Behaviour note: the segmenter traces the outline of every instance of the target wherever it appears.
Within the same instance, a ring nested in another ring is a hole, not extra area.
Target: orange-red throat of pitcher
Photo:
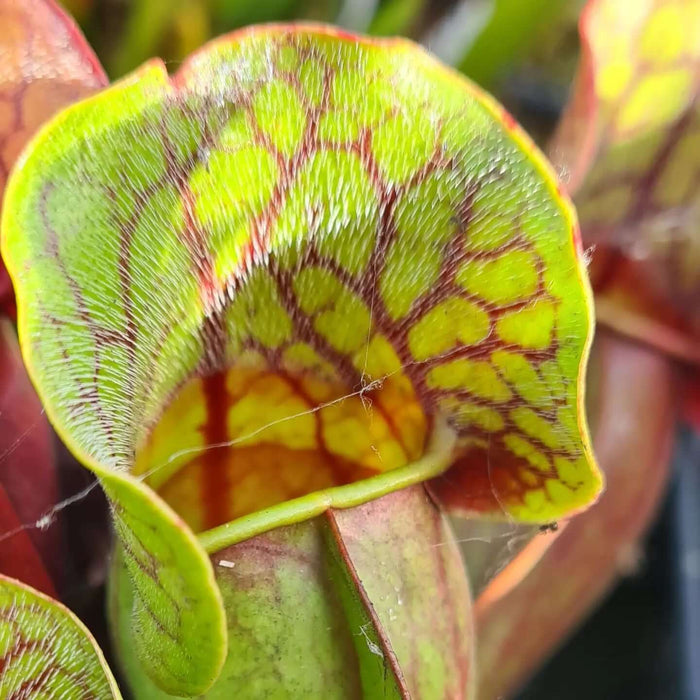
[[[288,374],[278,371],[237,367],[202,378],[191,379],[176,395],[136,456],[135,470],[197,532],[208,530],[259,510],[324,489],[350,484],[412,463],[424,454],[429,425],[425,414],[408,379],[400,373],[362,390],[312,376]]]

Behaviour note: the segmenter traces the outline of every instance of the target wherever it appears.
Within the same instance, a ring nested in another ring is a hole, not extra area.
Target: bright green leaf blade
[[[113,519],[123,552],[123,560],[134,590],[132,608],[123,612],[128,615],[133,629],[133,644],[142,665],[164,690],[180,695],[193,696],[202,693],[216,680],[226,655],[227,644],[223,606],[210,564],[190,529],[144,485],[132,477],[103,470],[101,474],[102,485],[113,506]]]
[[[66,608],[57,602],[14,580],[0,575],[0,700],[10,700],[16,698],[60,698],[65,700],[83,698],[98,700],[119,700],[121,696],[111,672],[97,644],[83,624]]]

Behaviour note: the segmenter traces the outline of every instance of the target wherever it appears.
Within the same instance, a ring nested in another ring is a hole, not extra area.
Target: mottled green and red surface
[[[52,600],[26,586],[0,575],[0,700],[41,700],[58,697],[64,700],[119,700],[121,696],[111,673],[99,648],[87,630],[72,613]]]
[[[699,361],[700,267],[700,112],[697,105],[700,86],[700,2],[696,0],[646,0],[642,1],[592,0],[581,18],[583,54],[575,94],[562,122],[552,150],[554,160],[562,165],[564,178],[578,208],[585,245],[595,245],[591,273],[598,319],[618,330],[651,343],[685,360]]]
[[[492,454],[489,492],[474,499],[475,510],[505,510],[519,517],[544,520],[584,505],[597,490],[578,416],[580,365],[588,339],[589,313],[570,211],[557,197],[545,169],[519,131],[465,85],[404,42],[371,45],[334,36],[282,30],[249,33],[192,57],[172,83],[157,62],[100,96],[64,113],[33,147],[43,161],[42,174],[32,173],[32,157],[13,189],[14,210],[6,218],[5,248],[19,286],[35,294],[23,307],[27,356],[56,425],[85,460],[121,469],[134,465],[134,451],[148,450],[148,434],[179,391],[225,394],[192,399],[191,405],[240,405],[252,373],[275,384],[275,375],[312,380],[321,386],[270,387],[269,392],[296,394],[300,412],[348,395],[347,404],[377,403],[377,421],[386,402],[397,423],[384,455],[342,454],[347,447],[340,435],[326,448],[355,463],[362,474],[416,459],[432,415],[444,415],[463,437],[461,448],[476,476],[488,482],[486,452]],[[244,418],[213,430],[222,441],[242,439],[251,428]],[[224,371],[229,374],[194,390],[187,380]],[[58,376],[48,370],[66,354],[73,362]],[[336,432],[360,437],[367,427],[346,426]],[[418,406],[404,420],[396,412]],[[148,458],[142,471],[161,467]],[[366,83],[364,100],[356,101],[357,91]],[[279,432],[297,433],[292,423]],[[382,443],[374,434],[366,446]]]
[[[415,482],[454,467],[430,487],[442,502],[456,509],[543,523],[584,508],[602,486],[590,453],[582,405],[582,381],[591,330],[591,307],[574,216],[543,159],[509,116],[484,95],[406,41],[371,42],[323,28],[273,27],[233,35],[192,56],[173,79],[156,60],[101,94],[63,112],[34,140],[9,186],[3,221],[3,251],[18,292],[19,324],[25,359],[52,421],[74,453],[97,473],[112,503],[125,567],[132,582],[132,643],[151,677],[167,692],[202,694],[214,681],[226,657],[225,599],[193,530],[201,531],[258,513],[267,529],[309,516],[308,504],[339,505],[317,494],[352,493],[348,506]],[[212,551],[241,539],[239,534],[200,540]]]

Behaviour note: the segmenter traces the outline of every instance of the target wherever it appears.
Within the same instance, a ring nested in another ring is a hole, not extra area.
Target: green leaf
[[[206,696],[207,700],[235,697],[242,699],[300,697],[350,700],[359,696],[358,668],[354,656],[353,641],[342,609],[325,572],[323,538],[316,519],[272,530],[217,552],[211,558],[226,608],[229,651],[221,676]],[[109,580],[109,598],[110,620],[118,660],[136,700],[159,700],[168,696],[157,687],[146,674],[134,648],[134,633],[129,614],[133,600],[133,588],[118,551]]]
[[[59,698],[67,700],[89,698],[96,700],[120,700],[121,696],[111,672],[97,644],[83,624],[66,608],[50,598],[16,581],[0,575],[0,699],[5,700],[16,698]]]
[[[113,505],[113,520],[123,553],[123,560],[134,590],[132,606],[123,612],[129,615],[134,634],[133,644],[143,666],[165,691],[192,697],[206,690],[217,678],[225,657],[227,645],[223,607],[219,590],[215,583],[211,567],[195,537],[183,522],[144,485],[130,476],[103,471],[100,475],[105,492]]]
[[[452,531],[420,485],[385,496],[359,507],[331,511],[312,520],[278,528],[222,549],[211,556],[225,603],[228,622],[229,654],[219,680],[205,696],[209,700],[219,698],[302,697],[347,700],[358,698],[471,698],[474,674],[470,597],[464,569]],[[109,606],[119,659],[137,700],[160,700],[166,697],[146,676],[134,651],[134,634],[129,618],[133,589],[119,556],[115,561],[110,581]]]

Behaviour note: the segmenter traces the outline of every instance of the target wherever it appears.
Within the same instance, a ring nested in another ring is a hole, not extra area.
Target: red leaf
[[[50,596],[56,598],[57,596],[53,583],[27,531],[17,517],[12,503],[1,483],[0,486],[0,573],[24,582]]]
[[[9,321],[0,319],[0,572],[19,578],[48,593],[53,592],[46,584],[46,572],[38,572],[30,578],[18,575],[17,570],[28,572],[42,560],[57,583],[60,579],[61,553],[60,525],[54,524],[44,530],[35,525],[59,499],[51,432],[38,399],[23,365],[14,331]],[[31,526],[12,537],[6,536],[23,524]]]
[[[700,433],[700,373],[694,368],[688,368],[681,383],[682,399],[682,416],[685,422],[689,424],[696,432]]]

